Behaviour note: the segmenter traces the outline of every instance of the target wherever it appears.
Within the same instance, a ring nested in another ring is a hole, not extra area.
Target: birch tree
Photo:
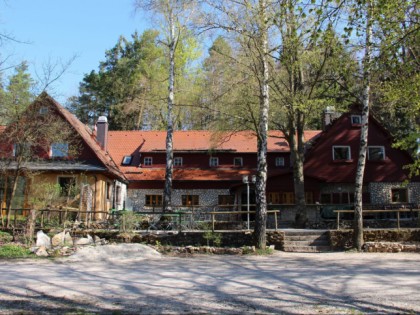
[[[269,108],[269,70],[270,66],[269,43],[269,31],[273,20],[270,15],[273,13],[272,1],[268,0],[244,1],[205,1],[210,8],[204,18],[205,28],[210,29],[216,29],[233,34],[233,39],[240,46],[245,58],[240,62],[238,60],[234,61],[235,65],[241,64],[248,73],[244,75],[250,80],[255,80],[258,87],[258,92],[256,96],[258,99],[258,111],[255,116],[248,119],[254,123],[254,129],[257,136],[257,161],[256,192],[256,213],[254,235],[256,247],[263,249],[266,247],[266,233],[267,211],[266,189],[267,175],[267,143]]]
[[[167,134],[166,137],[166,160],[165,181],[163,195],[163,211],[172,211],[172,192],[173,170],[173,140],[174,120],[173,113],[175,102],[176,84],[175,80],[176,76],[176,58],[178,53],[179,44],[185,36],[189,35],[188,26],[190,20],[194,15],[194,10],[196,5],[193,1],[175,0],[159,0],[155,1],[149,0],[135,0],[135,9],[143,9],[155,13],[159,18],[161,25],[163,37],[161,42],[165,47],[167,51],[168,65],[168,89],[167,102],[166,125]]]

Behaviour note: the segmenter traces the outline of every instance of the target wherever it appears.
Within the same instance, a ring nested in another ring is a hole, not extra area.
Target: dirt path
[[[98,313],[167,314],[214,313],[219,314],[270,313],[283,314],[332,313],[420,313],[420,254],[379,254],[357,253],[299,254],[280,252],[270,256],[261,257],[251,256],[199,256],[187,258],[173,257],[160,257],[131,260],[126,257],[120,263],[116,255],[106,262],[88,262],[12,261],[0,261],[0,314],[18,313]]]

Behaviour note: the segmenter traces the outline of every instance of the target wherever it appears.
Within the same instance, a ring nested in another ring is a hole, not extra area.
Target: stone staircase
[[[284,237],[283,250],[287,252],[325,252],[332,251],[332,249],[327,231],[323,230],[295,230],[287,231],[286,229]]]

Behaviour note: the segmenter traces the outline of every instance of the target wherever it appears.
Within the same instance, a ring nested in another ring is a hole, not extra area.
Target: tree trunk
[[[363,63],[364,70],[363,77],[364,84],[363,91],[362,123],[360,137],[360,145],[355,183],[354,224],[353,229],[354,227],[353,235],[354,247],[360,252],[364,243],[363,232],[363,206],[362,202],[363,190],[363,182],[366,160],[366,156],[368,141],[369,104],[371,60],[371,47],[372,29],[371,12],[372,6],[368,1],[367,6],[365,52]]]
[[[267,28],[266,5],[265,0],[259,0],[259,12],[260,24],[259,28],[261,36],[260,42],[261,66],[260,95],[260,104],[258,134],[257,172],[256,191],[256,215],[254,232],[255,244],[258,249],[266,249],[266,234],[267,212],[266,186],[267,178],[267,145],[268,123],[269,99],[269,88],[268,83],[269,77],[267,55],[268,57],[268,39]]]
[[[12,189],[9,200],[7,200],[7,204],[6,209],[7,207],[6,214],[7,217],[6,222],[6,228],[10,228],[11,218],[12,202],[14,198],[16,192],[18,181],[18,172],[17,170],[15,174],[13,177],[12,185]],[[15,217],[16,215],[16,210],[15,212]]]
[[[25,236],[29,243],[30,244],[32,244],[34,239],[35,231],[36,218],[37,212],[35,209],[31,209],[28,217],[26,227]]]
[[[169,74],[168,98],[167,119],[166,153],[166,160],[165,183],[164,190],[163,207],[163,211],[172,211],[172,188],[173,166],[173,121],[172,112],[174,101],[175,61],[175,50],[176,44],[175,31],[175,27],[173,14],[172,10],[169,14],[170,40],[169,47],[169,57],[170,61]]]
[[[305,196],[304,177],[304,147],[303,130],[302,125],[299,121],[298,124],[296,139],[294,147],[292,151],[293,159],[293,175],[294,181],[295,203],[296,208],[295,223],[296,228],[306,228],[308,220],[307,216]]]

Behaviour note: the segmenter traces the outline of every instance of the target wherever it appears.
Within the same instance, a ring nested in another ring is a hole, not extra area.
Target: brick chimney
[[[103,116],[100,116],[98,119],[96,126],[97,131],[96,132],[96,138],[100,145],[102,149],[107,150],[108,132],[108,124],[107,117]]]

